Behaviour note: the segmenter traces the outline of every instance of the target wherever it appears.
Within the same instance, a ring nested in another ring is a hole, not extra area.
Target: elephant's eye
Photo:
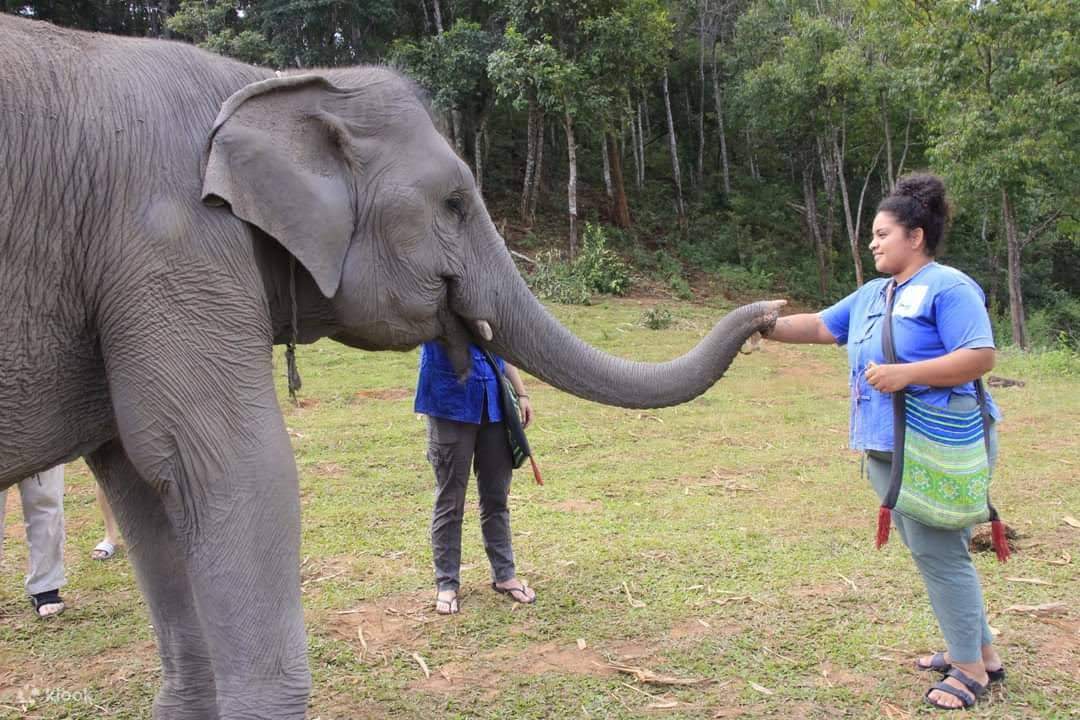
[[[465,220],[465,207],[463,198],[456,196],[450,196],[445,202],[446,208],[457,216],[461,220]]]

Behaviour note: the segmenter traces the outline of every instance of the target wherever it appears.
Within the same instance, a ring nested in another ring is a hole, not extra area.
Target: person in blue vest
[[[480,347],[470,346],[473,370],[464,382],[460,381],[443,346],[437,342],[428,342],[421,347],[419,374],[414,409],[428,417],[428,459],[434,468],[436,487],[431,527],[431,538],[437,589],[436,612],[448,615],[459,612],[461,538],[466,491],[471,467],[475,467],[479,494],[481,528],[485,550],[490,563],[493,589],[521,603],[535,603],[536,593],[517,577],[512,547],[508,497],[513,468],[509,445],[500,407],[498,378]],[[517,369],[499,357],[495,360],[518,394],[523,425],[527,427],[533,419],[532,407]]]
[[[780,318],[767,339],[784,342],[846,345],[850,364],[850,446],[865,453],[866,468],[875,491],[883,500],[889,489],[894,447],[892,394],[906,390],[933,406],[965,412],[978,406],[973,382],[994,367],[995,347],[983,292],[976,282],[959,270],[935,262],[949,214],[944,185],[936,175],[918,174],[899,179],[893,191],[877,207],[870,246],[877,271],[888,277],[874,279],[823,312],[798,314]],[[969,708],[986,692],[989,683],[1004,681],[1005,673],[988,624],[979,578],[968,551],[972,529],[946,530],[931,527],[894,512],[891,517],[922,576],[948,650],[917,659],[917,669],[947,675],[926,692],[925,701],[941,709]],[[898,363],[887,363],[883,355],[882,328],[889,285],[895,295],[891,320]],[[996,428],[991,422],[989,436],[990,464],[994,463],[997,446]],[[987,394],[988,411],[994,422],[1001,414]]]

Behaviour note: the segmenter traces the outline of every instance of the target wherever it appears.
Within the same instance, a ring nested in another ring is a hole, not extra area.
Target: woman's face
[[[926,259],[923,244],[924,231],[920,227],[909,232],[890,211],[882,211],[877,213],[873,223],[872,238],[869,247],[873,254],[875,267],[878,272],[891,275],[897,275],[916,265],[921,265]]]

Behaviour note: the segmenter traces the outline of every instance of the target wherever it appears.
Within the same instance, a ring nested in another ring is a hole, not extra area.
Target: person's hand
[[[911,384],[908,370],[904,364],[887,364],[881,365],[871,362],[867,366],[865,374],[868,383],[877,390],[884,393],[894,393],[899,391]]]
[[[528,428],[533,419],[534,414],[529,397],[519,395],[518,400],[523,428]]]

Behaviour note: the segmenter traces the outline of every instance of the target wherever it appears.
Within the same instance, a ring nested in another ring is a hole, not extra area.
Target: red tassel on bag
[[[534,476],[537,485],[543,486],[544,484],[540,470],[534,458],[530,454],[529,458]]]
[[[1003,563],[1007,561],[1011,554],[1006,536],[1004,523],[1000,520],[996,519],[991,522],[991,536],[992,542],[998,561]]]
[[[879,507],[876,543],[876,548],[879,549],[888,542],[891,523],[891,510],[886,507]]]

